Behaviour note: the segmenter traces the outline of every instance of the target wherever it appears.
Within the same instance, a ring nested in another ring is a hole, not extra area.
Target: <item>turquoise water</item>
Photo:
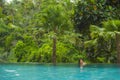
[[[60,65],[54,66],[46,64],[0,64],[0,80],[120,80],[120,67],[119,65],[97,64],[86,65],[84,68],[81,68],[74,64],[70,64]]]

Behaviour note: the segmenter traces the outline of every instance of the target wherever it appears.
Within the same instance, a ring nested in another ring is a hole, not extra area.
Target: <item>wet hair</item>
[[[83,60],[81,57],[78,61],[78,66],[80,66],[80,60]]]

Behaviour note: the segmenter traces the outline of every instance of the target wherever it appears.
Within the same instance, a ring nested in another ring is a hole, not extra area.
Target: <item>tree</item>
[[[117,63],[120,63],[120,20],[108,20],[110,21],[106,21],[102,23],[102,28],[100,28],[96,26],[92,26],[90,27],[91,31],[91,36],[93,40],[94,38],[94,40],[98,37],[102,36],[104,39],[109,40],[112,38],[115,39],[116,43],[114,44],[116,44],[117,56]]]
[[[76,5],[74,11],[75,9],[74,17],[75,27],[77,32],[80,32],[85,35],[89,35],[89,27],[91,24],[96,25],[100,25],[100,21],[101,22],[105,20],[118,19],[120,18],[119,11],[120,13],[119,8],[120,7],[116,7],[109,5],[105,4],[107,3],[106,0],[80,0]],[[117,0],[113,0],[111,1],[115,1]]]
[[[69,14],[69,12],[66,7],[63,7],[66,5],[61,2],[63,1],[49,0],[47,1],[43,0],[42,2],[40,14],[38,14],[40,17],[39,21],[40,20],[42,21],[38,22],[48,31],[46,32],[53,31],[53,39],[52,37],[53,41],[52,60],[53,64],[56,64],[56,49],[57,37],[60,32],[65,32],[63,31],[71,28],[69,28],[71,25],[71,20]],[[64,2],[64,3],[68,4],[65,2]],[[46,5],[48,6],[45,6]]]
[[[7,58],[9,57],[8,53],[11,54],[12,54],[12,50],[18,45],[16,45],[19,40],[22,41],[24,40],[24,36],[23,35],[31,36],[33,41],[35,41],[35,39],[37,43],[36,36],[36,33],[34,32],[40,31],[36,29],[35,25],[37,26],[35,22],[34,21],[35,19],[33,18],[35,14],[36,11],[36,14],[39,10],[39,7],[37,2],[40,2],[40,0],[35,0],[33,3],[33,0],[13,0],[9,3],[6,3],[5,0],[0,0],[0,19],[1,17],[0,24],[0,48],[4,48],[2,50],[4,49],[4,52],[2,52],[3,54],[7,53]]]
[[[111,21],[104,22],[103,25],[107,31],[113,32],[113,34],[115,34],[116,41],[116,45],[117,55],[117,62],[120,63],[120,20],[109,20]]]

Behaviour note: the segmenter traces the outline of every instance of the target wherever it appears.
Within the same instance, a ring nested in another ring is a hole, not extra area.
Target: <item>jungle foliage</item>
[[[13,0],[10,2],[8,2],[4,0],[0,0],[0,62],[29,62],[50,63],[77,63],[79,59],[79,58],[83,58],[86,62],[103,63],[116,63],[116,62],[120,63],[120,52],[119,50],[120,46],[116,44],[120,44],[120,39],[119,35],[120,31],[120,4],[119,0]]]

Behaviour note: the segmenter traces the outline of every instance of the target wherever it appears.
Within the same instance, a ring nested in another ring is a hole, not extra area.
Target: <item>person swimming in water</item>
[[[82,60],[84,59],[79,59],[79,63],[80,67],[82,67],[87,64]]]

